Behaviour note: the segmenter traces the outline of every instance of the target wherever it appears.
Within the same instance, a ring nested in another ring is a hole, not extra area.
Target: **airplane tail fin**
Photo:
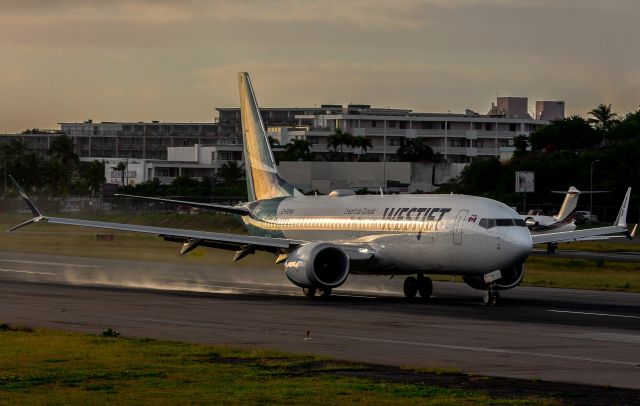
[[[269,143],[267,134],[261,117],[253,90],[249,74],[241,71],[238,75],[240,98],[240,103],[244,149],[244,156],[246,172],[247,186],[249,200],[259,200],[297,195],[302,194],[280,177]]]
[[[555,217],[556,221],[560,221],[564,220],[570,216],[576,209],[578,201],[579,195],[583,192],[580,192],[576,187],[571,186],[567,192],[564,200],[559,212]]]

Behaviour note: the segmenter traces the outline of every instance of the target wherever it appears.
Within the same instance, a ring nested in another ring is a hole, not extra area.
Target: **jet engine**
[[[494,288],[497,290],[505,290],[513,288],[520,284],[524,276],[525,269],[524,268],[524,264],[520,264],[504,270],[501,270],[502,277],[496,281]],[[468,275],[463,277],[464,282],[471,287],[478,290],[486,290],[489,286],[484,280],[483,275]]]
[[[346,253],[341,249],[331,244],[318,242],[313,242],[301,246],[290,253],[285,262],[285,274],[290,281],[297,286],[304,288],[318,288],[322,289],[338,287],[344,283],[349,273],[349,259]]]
[[[525,220],[526,226],[531,229],[531,228],[536,227],[539,225],[539,222],[538,222],[531,217],[527,217]]]

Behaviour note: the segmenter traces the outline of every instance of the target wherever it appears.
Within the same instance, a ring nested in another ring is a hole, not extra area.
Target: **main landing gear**
[[[406,297],[411,299],[415,297],[418,292],[423,299],[428,299],[432,295],[433,289],[433,285],[432,280],[428,277],[426,277],[422,274],[418,274],[417,278],[412,276],[406,278],[404,282],[403,290]]]
[[[312,298],[316,296],[316,294],[323,298],[327,298],[331,296],[332,290],[331,288],[303,288],[303,294],[308,297]]]

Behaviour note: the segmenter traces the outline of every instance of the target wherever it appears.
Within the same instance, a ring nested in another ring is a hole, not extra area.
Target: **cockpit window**
[[[484,218],[479,221],[480,226],[486,229],[490,229],[496,227],[509,227],[513,226],[520,227],[526,227],[526,222],[522,219],[492,219]]]
[[[480,226],[487,229],[490,229],[496,226],[496,224],[495,219],[492,219],[482,218],[479,223]]]

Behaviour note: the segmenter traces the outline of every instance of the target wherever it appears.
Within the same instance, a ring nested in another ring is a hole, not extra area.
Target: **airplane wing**
[[[154,201],[187,206],[199,208],[208,210],[224,212],[240,215],[247,216],[251,215],[250,211],[244,207],[220,205],[208,203],[195,202],[153,197],[131,195],[125,194],[115,194],[115,196],[134,198],[144,200]]]
[[[162,237],[168,241],[184,243],[180,253],[183,255],[200,246],[236,251],[234,262],[256,251],[264,251],[279,254],[277,263],[284,261],[288,252],[293,249],[310,241],[281,238],[252,236],[183,229],[168,228],[86,220],[46,216],[42,214],[34,203],[10,175],[11,180],[31,211],[34,217],[29,220],[11,228],[10,232],[14,231],[33,223],[40,222],[95,228],[107,229],[152,234]],[[367,244],[360,245],[348,244],[336,244],[345,251],[351,261],[360,261],[370,259],[373,255],[373,249]]]
[[[605,227],[601,227],[581,230],[552,233],[538,234],[532,235],[533,244],[566,242],[584,240],[588,239],[592,237],[604,236],[613,234],[628,233],[628,230],[626,220],[630,196],[631,192],[631,188],[629,187],[626,194],[614,225]]]

